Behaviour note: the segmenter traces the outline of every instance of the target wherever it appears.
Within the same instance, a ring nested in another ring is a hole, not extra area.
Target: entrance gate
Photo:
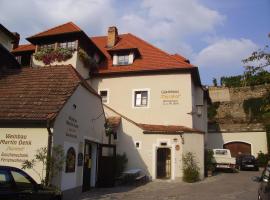
[[[114,145],[104,144],[100,144],[98,147],[98,155],[99,153],[98,160],[98,179],[97,183],[98,187],[113,187],[114,185],[115,176],[116,166],[116,146]]]
[[[171,149],[169,148],[158,148],[157,151],[157,178],[163,179],[167,179],[171,178]]]

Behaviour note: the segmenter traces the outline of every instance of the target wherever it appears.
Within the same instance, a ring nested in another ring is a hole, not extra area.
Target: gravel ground
[[[218,200],[257,200],[257,193],[258,183],[252,181],[251,177],[260,175],[260,172],[242,171],[238,173],[221,173],[197,183],[190,184],[179,181],[154,181],[142,186],[136,187],[121,187],[107,188],[93,189],[88,192],[83,194],[80,199],[81,200],[99,199],[104,200],[140,200],[144,199],[151,200]]]

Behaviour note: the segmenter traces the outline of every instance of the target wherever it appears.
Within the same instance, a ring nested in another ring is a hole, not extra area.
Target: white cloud
[[[216,26],[223,24],[225,17],[216,11],[208,8],[204,6],[195,0],[142,0],[141,9],[145,12],[139,12],[139,14],[135,12],[124,15],[119,22],[120,30],[133,33],[148,40],[153,42],[168,51],[172,52],[178,52],[189,56],[193,53],[182,53],[183,50],[192,49],[185,41],[185,37],[189,36],[194,36],[205,33],[213,32]]]
[[[241,74],[243,71],[243,65],[242,60],[250,55],[254,51],[258,49],[258,47],[252,40],[241,38],[243,39],[221,39],[216,41],[203,49],[195,56],[194,63],[200,67],[201,74],[208,74],[208,77],[220,77],[220,73],[223,76],[228,76],[237,74]]]

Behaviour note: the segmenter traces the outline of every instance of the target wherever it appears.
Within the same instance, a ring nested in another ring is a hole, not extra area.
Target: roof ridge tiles
[[[41,35],[49,32],[60,28],[65,26],[70,25],[76,29],[78,31],[82,31],[79,27],[72,22],[71,21],[66,23],[65,23],[54,27],[46,30],[44,31],[42,31],[34,35],[29,37],[30,38],[38,37],[43,36]],[[73,32],[72,30],[71,32]],[[45,34],[44,36],[46,36]]]

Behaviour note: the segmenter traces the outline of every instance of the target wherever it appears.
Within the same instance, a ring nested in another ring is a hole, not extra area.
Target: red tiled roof
[[[143,71],[155,70],[178,69],[187,69],[194,68],[194,66],[186,62],[184,59],[180,60],[173,57],[167,53],[157,48],[145,41],[129,33],[127,34],[118,35],[120,39],[114,48],[106,48],[107,40],[107,36],[91,37],[92,41],[94,42],[107,58],[107,62],[104,62],[99,69],[99,74],[102,74],[118,72]],[[113,66],[112,62],[112,58],[108,51],[108,50],[123,49],[125,48],[128,49],[133,48],[137,48],[140,54],[139,58],[135,59],[132,65],[120,66]]]
[[[95,93],[93,89],[88,85],[85,82],[71,65],[61,65],[57,66],[52,66],[36,68],[23,68],[19,70],[10,70],[0,73],[0,120],[5,121],[15,120],[22,121],[44,121],[53,116],[55,117],[68,99],[73,93],[79,84],[81,84],[93,93]]]
[[[189,60],[186,58],[178,54],[174,54],[170,56],[174,57],[173,58],[179,61],[183,61],[189,63]]]
[[[27,51],[35,51],[35,45],[31,44],[22,44],[24,45],[19,45],[18,47],[13,50],[12,49],[12,53],[20,52]]]
[[[175,133],[179,132],[196,133],[203,133],[202,131],[195,129],[183,126],[173,125],[158,125],[142,124],[138,124],[138,126],[144,130],[144,133]]]
[[[136,126],[142,129],[144,134],[152,134],[150,133],[157,134],[178,134],[183,132],[184,133],[199,133],[204,134],[204,132],[200,130],[183,126],[175,125],[157,125],[147,124],[137,123],[129,118],[123,115],[112,108],[104,104],[104,107],[108,109],[117,115],[120,119],[122,118],[126,120]]]
[[[47,36],[56,35],[66,33],[77,32],[82,31],[78,26],[71,22],[70,22],[63,24],[47,30],[34,35],[28,38],[33,38]]]

